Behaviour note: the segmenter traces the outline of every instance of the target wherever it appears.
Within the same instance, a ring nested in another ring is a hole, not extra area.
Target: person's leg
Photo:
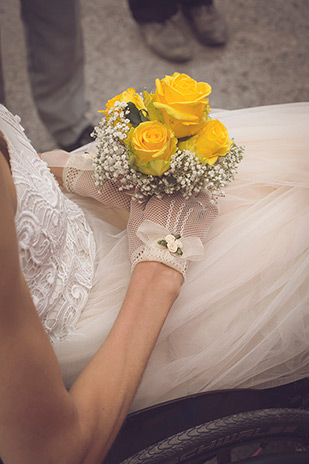
[[[162,22],[168,19],[177,12],[177,0],[168,0],[170,1],[162,0],[128,0],[129,5],[133,17],[137,22],[154,21]]]
[[[194,33],[200,42],[204,45],[216,46],[225,44],[228,36],[226,23],[215,7],[214,0],[180,0],[183,10],[184,15],[190,24]]]
[[[177,0],[128,0],[129,5],[133,17],[137,23],[146,45],[154,52],[161,57],[171,61],[180,62],[189,61],[192,57],[192,53],[188,45],[186,40],[178,26],[175,22],[173,17],[177,11]]]
[[[22,17],[25,29],[28,57],[28,63],[30,79],[33,95],[40,117],[60,146],[68,148],[75,143],[90,124],[85,114],[89,106],[84,94],[84,64],[83,41],[80,17],[80,5],[79,0],[56,0],[44,2],[40,0],[21,0],[22,12]]]

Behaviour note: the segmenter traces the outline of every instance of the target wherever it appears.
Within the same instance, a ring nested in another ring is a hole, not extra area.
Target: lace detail
[[[150,261],[155,261],[160,262],[182,273],[183,277],[185,278],[188,267],[187,260],[174,256],[166,249],[158,249],[157,247],[149,245],[144,245],[135,250],[131,257],[132,263],[131,269],[132,271],[139,262]]]
[[[52,341],[64,338],[68,332],[74,330],[76,324],[87,301],[89,292],[92,286],[94,272],[95,252],[95,241],[91,230],[81,209],[63,195],[54,177],[49,170],[45,162],[40,159],[24,134],[19,122],[1,105],[0,110],[0,127],[5,137],[9,148],[12,174],[17,192],[18,204],[15,220],[20,252],[21,267],[37,310],[45,330]]]

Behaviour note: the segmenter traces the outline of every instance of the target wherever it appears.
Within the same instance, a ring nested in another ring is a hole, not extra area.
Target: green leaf
[[[179,143],[184,142],[190,139],[192,136],[186,136],[188,137],[183,137],[178,139]]]
[[[141,122],[145,122],[149,120],[148,118],[148,114],[147,110],[143,109],[139,110],[133,102],[128,102],[127,104],[129,111],[128,115],[127,116],[133,126],[133,127],[137,127]]]
[[[130,121],[133,126],[133,127],[137,127],[142,121],[140,115],[140,111],[133,102],[128,102],[127,104],[129,111],[129,112],[127,115],[127,117]]]

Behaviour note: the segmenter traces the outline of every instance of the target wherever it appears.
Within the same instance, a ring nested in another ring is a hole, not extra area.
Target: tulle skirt
[[[132,406],[134,410],[181,396],[209,390],[251,387],[261,388],[284,384],[309,375],[308,233],[309,228],[308,205],[308,146],[309,103],[298,103],[229,111],[213,111],[212,116],[222,120],[237,143],[246,145],[245,155],[236,178],[225,191],[226,196],[219,200],[219,215],[208,234],[206,258],[191,265],[179,297],[170,312],[158,340]],[[67,385],[71,384],[106,338],[122,303],[130,277],[130,267],[125,226],[128,214],[106,208],[92,200],[78,197],[71,194],[70,198],[77,202],[86,213],[94,232],[97,245],[97,264],[94,284],[86,307],[76,329],[64,341],[53,344]]]

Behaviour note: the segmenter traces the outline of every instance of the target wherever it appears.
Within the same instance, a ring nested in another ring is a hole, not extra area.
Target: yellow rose
[[[141,172],[148,175],[161,176],[170,166],[171,155],[176,152],[177,140],[171,129],[165,126],[161,123],[157,121],[149,121],[140,123],[136,128],[131,128],[126,141],[130,155],[130,162],[132,166]]]
[[[137,94],[135,89],[133,88],[128,88],[127,90],[118,95],[111,99],[106,103],[106,107],[107,109],[103,111],[98,111],[105,113],[106,117],[108,117],[108,111],[114,106],[117,101],[122,102],[128,103],[129,102],[133,102],[139,110],[142,109],[146,109],[142,99],[139,94]]]
[[[203,82],[198,82],[186,75],[175,72],[172,76],[165,76],[163,80],[156,79],[156,92],[150,96],[154,107],[161,112],[164,123],[170,125],[176,137],[181,138],[191,136],[198,132],[207,119],[209,109],[207,96],[211,93],[211,86]]]
[[[208,120],[198,134],[184,142],[179,143],[179,148],[182,150],[188,150],[193,153],[199,158],[201,162],[213,165],[217,160],[219,156],[225,156],[230,149],[232,142],[228,137],[228,132],[225,126],[218,120]]]

